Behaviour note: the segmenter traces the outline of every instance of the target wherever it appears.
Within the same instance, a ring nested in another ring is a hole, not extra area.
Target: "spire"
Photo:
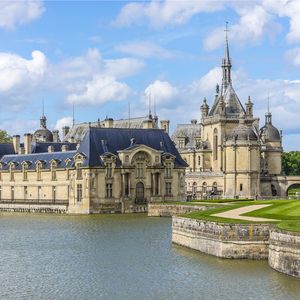
[[[226,22],[225,35],[225,50],[224,57],[222,61],[223,76],[222,81],[222,91],[224,92],[226,89],[231,83],[231,66],[232,68],[231,61],[229,52],[228,33],[229,31],[228,26],[228,22]]]
[[[42,116],[40,118],[40,128],[46,128],[46,123],[47,119],[44,113],[44,98],[42,101]]]
[[[74,102],[73,105],[72,110],[73,108],[72,113],[72,124],[74,128],[75,122],[75,111]]]
[[[265,124],[272,124],[272,115],[270,111],[269,96],[268,94],[268,100],[267,113],[265,115]]]

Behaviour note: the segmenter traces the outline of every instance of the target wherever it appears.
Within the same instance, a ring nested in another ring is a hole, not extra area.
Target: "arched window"
[[[203,182],[202,187],[202,193],[203,195],[206,194],[207,190],[207,183],[205,182]]]
[[[57,163],[53,162],[51,164],[51,177],[52,181],[55,181],[56,179],[56,171],[55,166],[56,168],[56,164]]]
[[[192,188],[192,192],[193,198],[196,198],[197,192],[197,183],[195,182],[193,182]]]
[[[216,160],[218,159],[218,132],[216,128],[215,127],[213,134],[213,159]]]
[[[36,166],[37,180],[40,181],[41,179],[41,162],[38,162]]]
[[[213,182],[212,189],[212,194],[215,194],[213,195],[217,194],[217,182]]]
[[[22,167],[23,177],[23,181],[27,181],[28,180],[27,171],[27,164],[25,163],[23,163]]]

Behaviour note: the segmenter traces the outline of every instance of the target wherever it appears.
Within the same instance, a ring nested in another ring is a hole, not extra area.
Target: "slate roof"
[[[190,124],[178,124],[172,136],[172,140],[178,145],[179,145],[178,140],[180,138],[185,138],[186,140],[185,148],[196,148],[196,138],[200,138],[201,136],[201,125],[199,124],[194,123]]]
[[[180,167],[185,167],[187,166],[186,162],[182,159],[177,150],[169,135],[162,130],[158,129],[135,129],[113,128],[95,128],[91,127],[87,132],[78,150],[78,152],[85,154],[87,158],[84,163],[84,166],[89,166],[91,167],[104,165],[99,156],[109,152],[118,155],[118,151],[127,149],[131,146],[131,139],[134,138],[136,145],[144,145],[162,152],[162,154],[169,153],[175,156],[175,166]],[[116,162],[120,165],[120,160]]]
[[[40,160],[44,162],[42,168],[45,169],[50,169],[50,163],[53,159],[57,161],[57,168],[61,168],[72,167],[74,163],[74,159],[73,158],[77,151],[68,151],[64,152],[39,153],[27,154],[23,154],[19,155],[17,154],[11,155],[7,155],[3,156],[0,162],[4,164],[2,169],[5,170],[9,169],[9,163],[12,162],[16,163],[15,170],[22,170],[22,162],[29,162],[28,170],[32,170],[36,168],[36,162]],[[66,161],[67,159],[71,160],[67,166]]]
[[[5,155],[9,154],[13,154],[15,153],[14,148],[12,143],[1,143],[0,146],[0,158],[4,156]]]
[[[157,150],[162,151],[162,155],[168,153],[176,157],[175,162],[175,167],[187,167],[186,163],[179,154],[174,144],[167,133],[159,129],[134,129],[89,127],[81,143],[78,150],[76,150],[76,143],[35,143],[33,147],[34,153],[28,154],[12,154],[13,148],[8,144],[5,154],[0,161],[3,165],[4,170],[9,168],[8,164],[11,162],[17,163],[15,169],[20,170],[22,162],[26,161],[30,162],[28,169],[35,169],[37,160],[44,161],[43,168],[49,169],[51,160],[58,160],[57,168],[73,167],[74,163],[74,156],[78,153],[84,154],[85,159],[83,163],[83,167],[92,167],[103,166],[103,162],[99,156],[109,152],[118,155],[118,151],[126,149],[133,146],[131,140],[135,139],[135,146],[140,145],[144,145]],[[69,151],[61,152],[61,144],[69,144],[73,150]],[[54,146],[54,149],[58,148],[59,152],[47,152],[50,145]],[[117,158],[117,166],[122,163]],[[68,158],[70,163],[66,165]]]
[[[47,143],[41,142],[37,142],[32,144],[32,153],[41,153],[48,152],[48,148],[49,146],[53,146],[54,150],[54,152],[60,152],[62,147],[62,145],[68,145],[70,151],[75,150],[76,150],[77,144],[78,143],[60,142],[56,142],[58,143],[52,142]]]

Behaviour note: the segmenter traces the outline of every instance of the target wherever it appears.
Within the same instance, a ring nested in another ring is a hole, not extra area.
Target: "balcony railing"
[[[1,199],[0,200],[0,204],[28,204],[51,205],[67,205],[69,204],[69,200],[67,199],[27,199],[11,199],[3,198]]]

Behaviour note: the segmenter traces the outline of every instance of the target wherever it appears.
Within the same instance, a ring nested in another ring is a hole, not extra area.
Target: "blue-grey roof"
[[[61,142],[51,142],[47,143],[41,142],[37,142],[32,144],[32,153],[41,153],[48,152],[48,148],[49,146],[53,146],[54,150],[54,152],[60,152],[62,147],[62,145],[68,145],[70,151],[75,150],[76,150],[77,143]]]
[[[3,165],[3,170],[7,170],[9,167],[9,163],[12,162],[16,163],[15,166],[15,170],[22,170],[22,162],[29,162],[28,169],[36,169],[36,161],[44,161],[42,168],[50,169],[50,163],[53,159],[57,161],[57,168],[61,168],[72,167],[74,163],[74,159],[73,158],[77,151],[67,151],[65,152],[55,152],[47,153],[49,152],[42,153],[24,154],[4,155],[0,161]],[[69,158],[70,162],[66,165],[66,162]]]
[[[181,167],[185,167],[187,166],[186,162],[182,159],[169,135],[162,130],[158,129],[136,129],[114,128],[99,128],[91,127],[87,132],[79,147],[78,151],[86,155],[86,159],[83,165],[92,167],[103,165],[100,156],[108,152],[118,155],[118,151],[126,149],[132,145],[130,140],[135,139],[136,144],[144,145],[164,153],[169,153],[176,157],[175,160],[175,166]],[[120,165],[120,160],[116,162]]]

